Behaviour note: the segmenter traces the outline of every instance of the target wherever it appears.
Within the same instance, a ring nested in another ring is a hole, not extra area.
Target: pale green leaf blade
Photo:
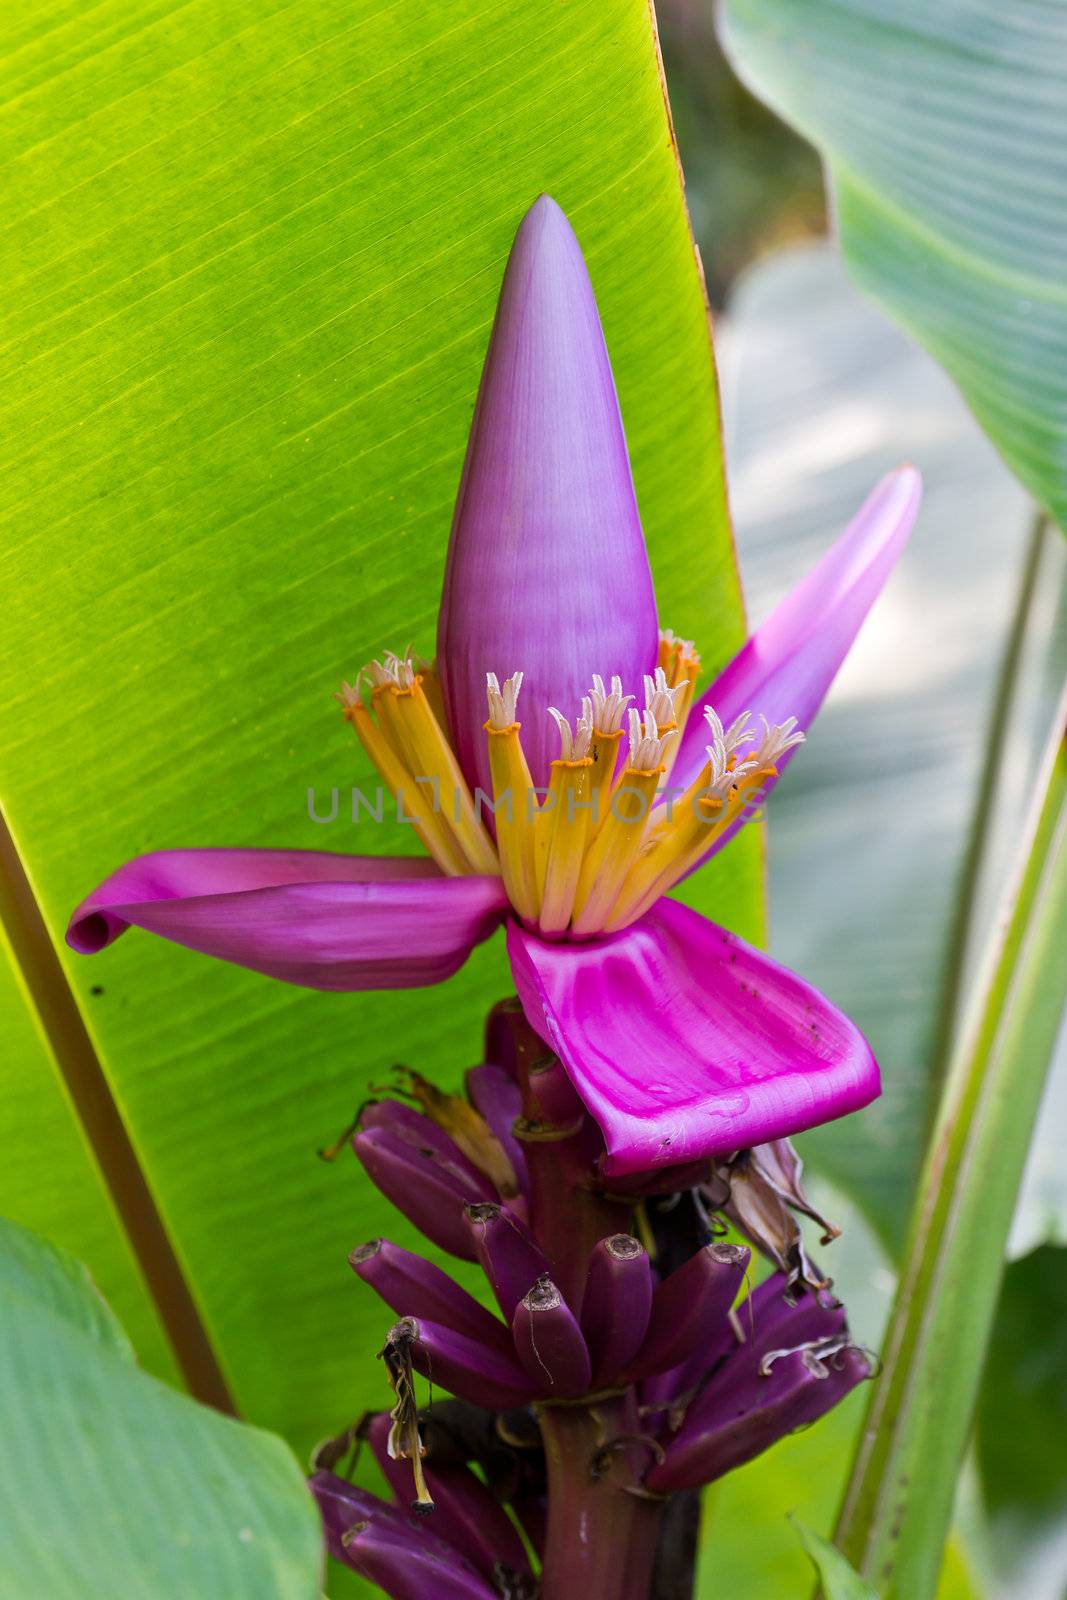
[[[743,623],[725,506],[715,383],[703,303],[645,0],[586,0],[549,10],[538,0],[474,12],[437,0],[279,7],[205,0],[178,7],[116,0],[87,12],[4,14],[5,71],[16,95],[0,113],[8,202],[2,241],[6,317],[2,580],[20,599],[7,624],[3,804],[54,936],[81,895],[129,854],[177,845],[282,845],[384,852],[412,846],[405,830],[309,821],[306,792],[367,781],[329,691],[383,645],[431,647],[450,513],[492,310],[512,233],[527,205],[546,189],[568,210],[587,256],[614,364],[664,622],[702,643],[710,671],[740,643]],[[240,1409],[306,1448],[385,1396],[377,1350],[387,1318],[344,1263],[350,1246],[384,1230],[411,1244],[348,1157],[330,1168],[315,1157],[397,1058],[452,1085],[480,1054],[480,1014],[511,985],[499,939],[445,989],[402,996],[327,996],[292,990],[133,934],[93,961],[64,957],[107,1078]],[[759,842],[752,829],[691,892],[744,934],[760,933]]]
[[[819,1576],[823,1600],[876,1600],[875,1591],[858,1575],[838,1549],[827,1539],[807,1527],[798,1519],[793,1520],[795,1531]]]
[[[281,1440],[218,1415],[168,1388],[133,1366],[123,1336],[108,1324],[83,1267],[9,1223],[0,1224],[0,1368],[4,1398],[4,1450],[0,1459],[0,1595],[9,1600],[47,1594],[50,1600],[80,1600],[88,1594],[202,1600],[312,1600],[320,1593],[321,1539],[318,1517],[296,1463]]]
[[[2,1258],[0,1292],[9,1308],[32,1308],[88,1337],[112,1354],[129,1363],[135,1360],[133,1349],[119,1321],[98,1292],[86,1268],[69,1253],[32,1235],[29,1231],[0,1219],[0,1251]]]
[[[1062,64],[1067,46],[1067,13],[1047,0],[1019,0],[1008,7],[977,0],[942,8],[917,0],[818,0],[800,7],[788,0],[726,0],[721,13],[725,47],[748,85],[820,148],[829,164],[842,249],[856,280],[910,329],[945,366],[1012,469],[1061,524],[1067,522],[1067,299],[1062,275],[1067,243],[1067,211],[1061,201],[1067,176],[1067,97],[1063,95]]]

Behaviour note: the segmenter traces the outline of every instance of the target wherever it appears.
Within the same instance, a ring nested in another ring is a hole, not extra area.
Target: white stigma
[[[555,707],[549,707],[549,713],[555,721],[560,735],[561,745],[560,760],[567,762],[575,762],[586,759],[589,754],[593,729],[592,714],[593,710],[591,698],[585,697],[582,702],[582,716],[577,720],[573,734],[568,720]]]
[[[666,629],[660,635],[661,641],[669,650],[678,652],[681,657],[696,657],[694,641],[681,639],[670,629]]]
[[[385,656],[385,663],[398,687],[405,688],[413,687],[416,674],[410,650],[402,657],[392,652],[387,652]]]
[[[711,707],[705,709],[705,718],[713,740],[707,747],[711,778],[706,789],[724,801],[731,790],[743,779],[755,772],[774,768],[781,756],[804,741],[806,735],[797,728],[797,718],[789,718],[781,725],[772,725],[761,715],[763,734],[759,736],[747,726],[751,717],[751,712],[743,712],[727,729]],[[735,758],[743,745],[755,745],[739,760]]]
[[[641,772],[653,772],[663,764],[663,752],[667,743],[676,736],[676,730],[671,729],[661,737],[658,733],[657,721],[652,709],[646,709],[643,715],[632,708],[629,712],[629,738],[630,746],[629,769]]]
[[[748,711],[741,713],[726,729],[714,708],[706,707],[704,715],[712,736],[713,744],[722,748],[724,760],[728,760],[742,745],[750,742],[757,736],[747,727],[752,713]]]
[[[671,687],[662,668],[657,667],[654,676],[644,675],[644,684],[646,709],[652,713],[658,725],[663,726],[676,720],[676,699],[689,687],[684,683]]]
[[[415,672],[410,650],[402,657],[391,651],[385,652],[381,661],[373,660],[362,670],[375,689],[390,687],[407,689],[414,685]]]
[[[707,707],[705,711],[705,719],[712,736],[712,742],[706,747],[710,770],[707,791],[716,798],[725,800],[736,783],[754,769],[756,764],[750,755],[739,761],[735,760],[736,752],[755,736],[746,727],[752,713],[744,712],[726,729],[714,709]]]
[[[497,731],[505,731],[517,722],[516,710],[517,700],[523,679],[523,674],[520,670],[500,684],[496,674],[487,673],[487,690],[490,726]]]
[[[805,733],[797,727],[797,719],[791,716],[782,725],[770,725],[762,714],[760,720],[763,727],[763,734],[754,753],[755,763],[762,768],[776,766],[779,759],[790,750],[798,746],[805,741]]]
[[[333,697],[347,710],[362,703],[362,699],[357,680],[357,685],[351,685],[346,681],[342,680],[340,691],[334,693]]]
[[[594,732],[603,735],[612,735],[620,731],[624,712],[629,701],[633,699],[632,694],[623,695],[621,678],[615,674],[610,681],[610,690],[605,690],[603,678],[595,674],[592,678],[592,692],[589,697],[592,707],[592,721]]]
[[[376,660],[372,660],[362,670],[360,677],[365,676],[369,681],[373,689],[388,687],[394,681],[392,676],[385,665]]]

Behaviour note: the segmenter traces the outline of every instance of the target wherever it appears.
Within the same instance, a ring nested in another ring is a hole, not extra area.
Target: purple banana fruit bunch
[[[440,1469],[427,1475],[433,1486],[435,1528],[419,1522],[388,1503],[328,1471],[317,1472],[309,1482],[322,1516],[326,1546],[331,1556],[354,1569],[396,1600],[500,1600],[503,1593],[518,1597],[536,1594],[526,1549],[508,1515],[472,1471],[465,1467]],[[396,1469],[382,1443],[383,1428],[376,1428],[370,1439],[375,1455],[391,1479]]]
[[[734,1206],[722,1168],[674,1169],[673,1180],[697,1191],[708,1238],[669,1271],[638,1235],[640,1219],[673,1179],[661,1171],[627,1179],[621,1193],[605,1173],[599,1131],[515,1004],[504,1003],[489,1016],[486,1048],[499,1056],[468,1071],[466,1101],[436,1092],[410,1071],[402,1079],[423,1109],[390,1097],[365,1107],[351,1145],[374,1183],[438,1248],[481,1266],[496,1310],[490,1310],[440,1268],[382,1237],[353,1249],[350,1265],[393,1314],[383,1352],[398,1401],[391,1414],[372,1417],[362,1430],[395,1498],[388,1505],[326,1471],[312,1477],[331,1553],[402,1600],[429,1600],[437,1595],[562,1597],[573,1592],[622,1600],[647,1600],[659,1513],[669,1496],[710,1483],[829,1410],[870,1373],[869,1358],[850,1338],[844,1309],[817,1275],[779,1270],[745,1296],[751,1251],[718,1235]],[[521,1417],[536,1419],[548,1489],[526,1477],[504,1490],[534,1549],[534,1564],[502,1503],[462,1457],[442,1460],[413,1398],[419,1375],[481,1413],[497,1413],[500,1440],[512,1440]],[[627,1565],[582,1575],[576,1506],[607,1542],[626,1533]],[[736,1171],[787,1174],[797,1208],[807,1207],[791,1149],[737,1155]],[[776,1249],[755,1239],[773,1262]]]

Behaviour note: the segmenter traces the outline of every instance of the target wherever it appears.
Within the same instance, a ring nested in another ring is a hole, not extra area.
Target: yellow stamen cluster
[[[675,722],[680,734],[686,723],[695,693],[695,688],[700,669],[700,658],[691,641],[678,639],[671,630],[667,630],[660,636],[658,662],[658,669],[672,693]],[[664,782],[668,780],[680,740],[676,740],[668,753],[665,765]]]
[[[446,734],[432,667],[390,654],[363,669],[355,689],[343,684],[339,698],[365,748],[444,871],[452,874],[499,873],[517,915],[547,936],[589,937],[628,926],[693,868],[717,840],[754,803],[781,756],[804,739],[794,719],[756,731],[747,712],[726,728],[713,710],[707,709],[707,761],[686,790],[666,782],[692,705],[700,661],[691,645],[667,633],[661,640],[658,666],[644,681],[645,707],[638,712],[619,680],[594,677],[574,727],[555,707],[548,708],[560,734],[560,756],[552,762],[548,790],[535,791],[521,741],[517,707],[523,673],[503,680],[488,674],[486,721],[496,848],[467,787]],[[372,686],[368,708],[359,686],[365,679]],[[620,763],[619,748],[628,735],[628,757]]]
[[[652,811],[639,854],[603,926],[612,932],[637,919],[697,865],[709,848],[751,806],[766,780],[776,775],[776,759],[804,739],[793,718],[780,727],[770,727],[764,718],[762,738],[749,729],[750,713],[744,713],[727,729],[710,707],[704,713],[712,741],[706,746],[707,764],[682,794],[668,797]]]
[[[590,748],[593,764],[590,782],[590,795],[596,816],[602,816],[607,806],[615,771],[618,748],[623,737],[622,722],[632,695],[623,693],[621,679],[616,675],[610,679],[610,688],[606,690],[602,678],[595,674],[592,679],[592,690],[588,699],[592,729]]]
[[[665,789],[667,774],[691,705],[698,664],[691,647],[674,642],[657,671],[645,680],[645,711],[632,708],[617,677],[606,690],[603,680],[595,677],[575,728],[553,707],[562,746],[541,805],[532,794],[521,749],[517,704],[521,673],[506,681],[506,699],[495,678],[489,678],[489,732],[501,867],[512,901],[523,918],[550,936],[588,937],[627,926],[692,869],[721,834],[750,806],[781,755],[803,739],[793,719],[776,729],[762,720],[762,734],[751,728],[747,712],[726,728],[712,709],[705,713],[709,737],[706,762],[686,791]],[[625,718],[629,730],[629,759],[618,762]]]
[[[576,889],[591,820],[593,759],[591,749],[593,727],[591,701],[587,696],[573,734],[566,718],[554,707],[549,709],[561,736],[561,757],[552,762],[549,787],[534,825],[534,858],[539,907],[537,922],[544,933],[562,934],[570,923]]]
[[[447,875],[498,874],[501,868],[494,844],[474,805],[470,791],[443,728],[443,713],[435,712],[434,701],[441,702],[433,671],[416,670],[409,652],[402,657],[388,652],[381,661],[373,661],[360,673],[355,686],[343,684],[338,698],[362,745],[402,810],[439,866]],[[363,681],[370,684],[369,706],[363,699]]]
[[[523,676],[520,671],[500,686],[495,674],[489,674],[487,683],[490,715],[485,725],[488,741],[491,777],[496,800],[495,823],[503,879],[510,901],[522,919],[535,922],[540,901],[535,872],[535,825],[538,807],[527,762],[519,737],[520,725],[516,718],[516,703]]]

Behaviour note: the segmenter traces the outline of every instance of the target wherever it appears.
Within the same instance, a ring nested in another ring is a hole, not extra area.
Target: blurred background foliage
[[[747,605],[757,621],[800,574],[865,484],[901,459],[917,459],[925,474],[926,503],[910,548],[835,685],[792,781],[775,797],[769,824],[770,949],[820,983],[869,1033],[883,1069],[884,1097],[868,1114],[798,1140],[829,1211],[847,1222],[846,1238],[824,1256],[865,1340],[877,1347],[937,1089],[1006,879],[1046,732],[1067,672],[1067,564],[1061,539],[998,457],[942,368],[850,283],[831,241],[822,171],[817,153],[740,84],[717,39],[711,7],[701,0],[659,0],[661,41],[694,226],[714,303],[732,504]],[[1067,1588],[1067,1467],[1063,1452],[1063,1353],[1067,1346],[1067,1202],[1062,1154],[1067,1082],[1067,1033],[1054,1066],[1017,1211],[976,1430],[976,1456],[962,1477],[941,1595],[1061,1600]],[[727,1479],[708,1495],[701,1592],[804,1593],[805,1563],[786,1515],[831,1528],[864,1404],[857,1396],[829,1421]]]
[[[744,86],[730,67],[719,44],[709,0],[662,0],[656,5],[662,53],[684,173],[691,222],[703,259],[710,303],[721,310],[736,276],[755,260],[781,246],[826,235],[827,209],[820,160],[811,145],[794,133]]]

